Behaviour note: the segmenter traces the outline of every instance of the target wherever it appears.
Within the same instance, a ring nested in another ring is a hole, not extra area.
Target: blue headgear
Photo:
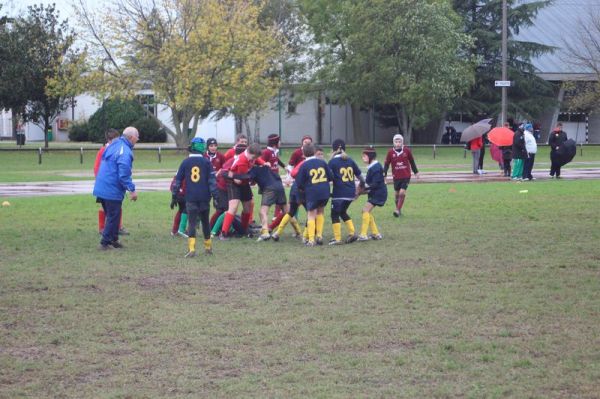
[[[205,151],[206,145],[204,139],[203,139],[199,137],[196,137],[191,140],[189,148],[191,152],[202,153]]]

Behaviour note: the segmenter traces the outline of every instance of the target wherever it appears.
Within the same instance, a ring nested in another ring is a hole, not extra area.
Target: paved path
[[[90,180],[84,181],[66,181],[19,183],[0,183],[0,198],[9,197],[26,197],[76,194],[91,194],[94,182]],[[419,179],[413,178],[412,183],[444,183],[506,181],[510,181],[501,175],[497,170],[481,176],[466,172],[422,172]],[[155,179],[134,179],[138,192],[167,191],[172,178],[157,178]],[[561,177],[567,180],[576,179],[600,179],[600,168],[583,168],[581,169],[563,169]],[[541,180],[549,179],[548,170],[534,170],[533,175],[536,179]],[[388,183],[392,182],[388,177]]]

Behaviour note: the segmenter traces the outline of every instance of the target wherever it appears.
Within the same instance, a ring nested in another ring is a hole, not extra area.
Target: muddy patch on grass
[[[163,273],[154,276],[150,276],[144,277],[139,279],[137,283],[141,288],[150,290],[164,288],[174,286],[188,286],[198,284],[200,280],[196,277],[192,277],[186,274],[180,273]]]
[[[212,299],[217,301],[231,296],[244,295],[264,296],[280,287],[283,282],[289,280],[289,273],[281,269],[263,269],[259,270],[241,270],[233,272],[223,273],[207,273],[202,276],[201,280],[201,284],[207,292],[210,292]]]

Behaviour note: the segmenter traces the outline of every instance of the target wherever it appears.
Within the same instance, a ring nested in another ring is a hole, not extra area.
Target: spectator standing
[[[120,136],[120,133],[115,129],[108,129],[105,133],[105,145],[101,147],[97,153],[93,169],[95,178],[98,174],[98,171],[100,167],[102,156],[105,150],[109,144]],[[105,226],[105,222],[106,216],[102,207],[98,211],[98,222],[99,234],[102,234]],[[122,229],[122,216],[121,214],[120,219],[119,231],[123,230]]]
[[[468,142],[472,155],[472,170],[473,174],[481,174],[480,172],[479,165],[480,153],[483,146],[483,142],[482,137],[478,137]]]
[[[533,133],[533,128],[531,124],[526,124],[524,128],[524,137],[526,150],[527,154],[527,158],[524,160],[523,179],[534,180],[532,173],[533,166],[535,158],[535,154],[537,153],[537,143],[535,137]]]
[[[486,173],[483,168],[485,153],[485,145],[487,137],[486,133],[482,137],[482,145],[480,151],[479,159],[478,164],[478,174],[483,175],[481,174],[486,174]]]
[[[559,122],[556,127],[551,133],[549,137],[548,143],[550,147],[550,155],[551,165],[550,174],[551,178],[560,178],[561,166],[556,160],[557,151],[560,147],[567,139],[567,135],[562,129],[563,125]]]
[[[512,153],[513,162],[511,180],[521,180],[523,177],[523,169],[524,161],[527,157],[527,152],[525,147],[525,143],[524,132],[521,125],[516,131],[513,138]]]
[[[130,191],[130,200],[137,201],[137,194],[132,178],[133,148],[139,139],[139,133],[135,127],[127,127],[120,138],[113,141],[104,151],[94,186],[93,194],[102,205],[106,216],[106,222],[99,248],[101,250],[109,250],[115,248],[123,248],[122,244],[118,240],[119,220],[123,201],[126,192]]]

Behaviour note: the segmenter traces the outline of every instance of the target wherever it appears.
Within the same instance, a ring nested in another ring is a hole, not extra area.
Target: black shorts
[[[208,211],[210,209],[210,205],[209,202],[201,201],[186,201],[186,209],[188,214],[194,213],[198,214],[204,211]]]
[[[214,206],[216,210],[222,211],[227,210],[229,206],[228,203],[228,195],[226,190],[217,189],[216,194],[216,198],[214,198]]]
[[[262,194],[261,206],[284,205],[287,203],[286,195],[284,190],[279,190],[265,189]]]
[[[235,199],[240,200],[243,202],[251,201],[253,197],[252,191],[249,184],[238,185],[233,183],[227,184],[227,192],[228,200],[232,200]]]
[[[396,191],[400,191],[398,190],[402,189],[406,190],[407,189],[411,179],[410,178],[406,178],[404,179],[395,179],[393,180],[394,186],[394,190]]]
[[[341,214],[345,213],[351,204],[353,200],[336,199],[332,199],[332,200],[331,204],[332,212],[337,212],[335,213]]]
[[[321,207],[325,207],[327,205],[328,201],[328,199],[322,199],[324,200],[308,201],[306,202],[306,206],[305,206],[308,212],[309,211],[314,210]]]

